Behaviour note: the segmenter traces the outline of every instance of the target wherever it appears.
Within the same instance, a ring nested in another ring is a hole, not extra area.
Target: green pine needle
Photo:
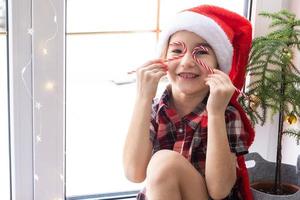
[[[300,137],[300,130],[291,129],[287,129],[283,131],[283,134],[287,135],[291,137],[294,137],[297,141],[297,145],[299,145]]]

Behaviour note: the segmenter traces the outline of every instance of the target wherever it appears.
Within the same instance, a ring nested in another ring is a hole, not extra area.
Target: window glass
[[[83,0],[67,0],[67,31],[70,32],[91,32],[112,31],[135,30],[151,30],[155,29],[156,23],[156,14],[157,6],[156,1],[152,0],[128,0],[124,1],[120,0]]]
[[[145,60],[145,55],[151,56],[153,52],[155,41],[155,34],[151,33],[139,34],[130,34],[118,35],[120,34],[88,35],[81,36],[75,35],[70,35],[67,39],[67,102],[66,129],[67,135],[66,139],[67,153],[66,162],[67,168],[66,172],[67,176],[67,195],[72,195],[113,192],[137,189],[137,186],[127,181],[123,175],[121,159],[123,143],[130,117],[135,95],[135,84],[128,84],[134,81],[134,77],[128,76],[126,73]]]
[[[136,68],[149,59],[154,57],[155,47],[157,40],[157,35],[160,30],[156,30],[157,26],[163,28],[166,21],[177,12],[185,8],[198,5],[200,1],[163,0],[159,1],[151,0],[132,0],[128,1],[116,0],[110,1],[88,0],[83,1],[77,0],[67,0],[67,9],[66,68],[66,191],[67,197],[76,196],[140,190],[144,184],[135,184],[130,182],[124,177],[122,165],[122,150],[132,112],[136,89],[135,76],[126,73]],[[236,0],[229,3],[222,1],[202,1],[206,3],[211,2],[215,4],[222,3],[222,6],[231,7],[242,14],[244,7],[244,1]],[[162,82],[159,86],[158,96],[163,90],[166,82]],[[159,9],[161,13],[157,13]]]
[[[7,100],[8,98],[7,75],[7,45],[6,22],[6,10],[5,1],[0,0],[0,58],[0,114],[0,170],[0,193],[1,199],[10,199],[10,180],[9,173],[10,175],[9,164],[9,147],[8,112],[8,104]]]

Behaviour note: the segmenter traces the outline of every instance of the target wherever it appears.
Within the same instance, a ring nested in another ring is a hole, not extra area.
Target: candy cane
[[[172,43],[171,42],[170,46],[181,46],[183,49],[182,53],[176,56],[174,56],[170,58],[164,60],[164,62],[168,62],[179,59],[183,57],[187,51],[187,49],[185,43],[184,43],[181,41],[177,41]]]
[[[207,48],[202,46],[197,46],[199,47],[195,47],[192,52],[193,59],[195,60],[197,64],[202,66],[208,71],[211,73],[213,73],[213,72],[212,68],[205,64],[201,59],[197,58],[197,53],[201,50],[207,52],[208,52],[208,49]]]

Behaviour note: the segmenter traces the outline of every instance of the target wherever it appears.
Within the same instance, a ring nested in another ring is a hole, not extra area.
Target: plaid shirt
[[[197,105],[195,109],[190,113],[182,118],[180,118],[176,112],[176,110],[170,107],[170,93],[168,89],[166,89],[160,100],[156,99],[152,106],[150,133],[150,139],[153,144],[153,154],[162,149],[170,149],[178,152],[191,162],[190,163],[204,176],[205,174],[205,166],[207,143],[207,113],[205,104],[207,99]],[[240,155],[248,153],[246,142],[247,142],[247,134],[244,130],[242,122],[238,111],[234,107],[229,105],[225,112],[225,119],[228,138],[231,151],[237,155]],[[145,199],[144,191],[137,196],[140,200]],[[237,187],[234,187],[231,195],[236,195],[234,189]],[[233,199],[229,197],[228,199]]]

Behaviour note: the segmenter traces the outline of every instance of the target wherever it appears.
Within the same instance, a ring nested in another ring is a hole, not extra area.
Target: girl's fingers
[[[246,97],[246,98],[250,98],[249,97],[245,95],[242,91],[236,88],[231,81],[227,74],[222,71],[218,70],[219,69],[214,69],[214,74],[219,75],[221,75],[219,76],[225,79],[223,79],[225,83],[226,82],[227,82],[229,87],[232,88],[238,93]]]
[[[229,81],[231,82],[227,74],[225,74],[225,73],[218,70],[215,70],[214,68],[214,73],[212,74],[208,74],[208,77],[214,77],[219,79],[223,81],[223,82],[227,82]]]
[[[166,75],[166,69],[163,65],[159,63],[155,63],[148,66],[146,66],[137,70],[137,76],[139,80],[143,82],[144,81],[149,83],[153,81],[153,83],[159,82],[158,81],[162,76]]]
[[[214,76],[208,75],[210,76],[207,76],[206,80],[212,81],[216,84],[221,85],[219,86],[223,86],[226,84],[224,83],[225,81],[221,79],[223,78],[216,76],[218,75],[212,75]]]
[[[147,62],[137,69],[142,68],[143,68],[155,65],[163,66],[163,67],[167,68],[167,66],[163,61],[162,59],[154,59],[156,60],[151,60]]]
[[[137,71],[137,75],[140,77],[147,77],[152,76],[157,73],[160,72],[164,72],[165,74],[167,70],[163,67],[159,66],[149,66],[149,67],[141,69],[140,69]]]
[[[166,73],[166,71],[162,69],[154,69],[149,72],[154,75],[158,73],[162,73],[160,72]]]
[[[214,76],[210,76],[206,78],[206,84],[209,85],[211,91],[212,90],[218,89],[220,91],[229,91],[234,90],[234,86],[230,83],[232,82],[228,82],[225,80],[223,80],[219,77]]]
[[[206,81],[206,85],[207,85],[211,88],[209,89],[215,88],[218,84],[215,79],[207,77],[205,80]]]
[[[162,78],[161,77],[166,75],[167,73],[164,71],[158,71],[154,73],[154,76],[158,79]]]
[[[227,74],[223,73],[224,72],[220,73],[216,72],[218,73],[210,74],[209,73],[208,78],[212,78],[217,80],[220,81],[221,84],[225,87],[233,87],[233,85]]]

